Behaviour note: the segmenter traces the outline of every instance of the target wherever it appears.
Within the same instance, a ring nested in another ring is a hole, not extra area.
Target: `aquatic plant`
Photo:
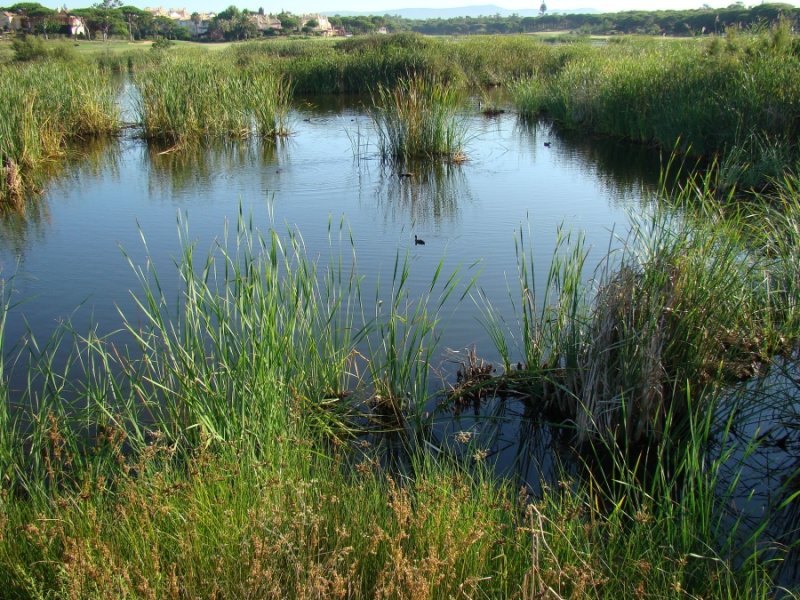
[[[53,61],[27,65],[3,67],[0,82],[0,202],[20,203],[25,192],[34,186],[35,180],[45,167],[62,157],[69,141],[116,132],[119,127],[119,116],[115,101],[115,86],[90,64]]]
[[[571,57],[556,71],[549,74],[539,72],[517,82],[512,89],[518,110],[525,116],[536,116],[544,113],[566,127],[620,137],[641,143],[654,144],[668,150],[679,147],[685,152],[708,157],[719,156],[727,164],[729,173],[740,178],[740,185],[762,185],[770,178],[779,177],[797,154],[797,108],[800,95],[800,68],[785,45],[766,43],[764,37],[754,36],[724,52],[710,52],[706,44],[674,41],[659,43],[638,41],[618,44]]]
[[[456,89],[441,84],[435,79],[411,74],[407,79],[400,80],[394,88],[379,85],[373,96],[373,108],[371,114],[378,133],[378,148],[384,160],[402,162],[417,159],[437,160],[442,159],[452,162],[461,162],[465,160],[464,147],[466,140],[466,127],[463,118],[456,113],[461,99]]]
[[[262,136],[284,135],[288,132],[286,121],[291,94],[291,84],[267,68],[234,69],[226,60],[210,57],[165,56],[157,67],[137,73],[136,81],[140,89],[140,99],[136,107],[145,138],[175,145],[205,138],[218,137],[242,138],[251,135],[254,129]]]
[[[113,337],[63,331],[43,345],[29,340],[12,367],[26,369],[25,388],[9,393],[9,370],[3,371],[0,389],[12,413],[0,411],[0,467],[0,583],[8,596],[152,597],[225,596],[291,597],[306,593],[337,597],[452,597],[462,593],[492,597],[555,595],[581,597],[665,596],[676,591],[711,597],[769,597],[774,587],[758,535],[737,546],[744,560],[734,564],[732,546],[739,538],[718,509],[730,496],[718,477],[728,455],[705,461],[713,423],[707,412],[689,410],[692,433],[686,444],[672,449],[663,437],[648,473],[612,445],[613,477],[600,479],[600,470],[545,483],[539,496],[493,476],[479,446],[471,463],[457,461],[444,450],[417,445],[401,473],[384,470],[377,447],[366,437],[351,437],[355,401],[342,393],[358,382],[355,347],[371,335],[391,338],[376,350],[393,352],[395,361],[413,363],[421,370],[435,312],[406,306],[407,263],[398,258],[389,313],[396,314],[381,326],[370,325],[354,264],[334,257],[324,269],[308,259],[298,233],[259,235],[252,220],[240,218],[235,233],[200,262],[188,243],[177,267],[182,287],[181,301],[171,309],[152,267],[133,264],[145,290],[138,297],[141,320],[121,319],[137,350],[127,350]],[[331,242],[353,252],[347,229],[331,224]],[[377,390],[379,381],[411,382],[381,374],[383,367],[371,366],[370,385]],[[66,361],[54,360],[60,348],[68,350]],[[448,277],[443,294],[455,287]]]
[[[751,376],[774,355],[789,349],[789,342],[799,338],[796,296],[799,292],[796,252],[799,212],[791,195],[796,183],[786,180],[779,214],[771,215],[771,209],[732,211],[716,200],[717,189],[710,176],[696,177],[678,190],[661,189],[659,201],[671,204],[669,211],[655,206],[642,215],[632,217],[633,229],[620,250],[613,252],[595,272],[592,286],[587,285],[586,256],[581,236],[572,241],[568,233],[560,236],[545,286],[539,288],[530,266],[534,258],[525,247],[527,237],[521,229],[517,244],[521,298],[519,321],[521,327],[525,377],[532,402],[575,423],[578,440],[604,439],[647,444],[662,439],[666,415],[677,421],[688,416],[683,404],[690,390],[702,402],[704,389]],[[488,308],[486,323],[509,372],[514,360],[502,329],[502,319]],[[685,207],[682,213],[674,213],[675,206]]]

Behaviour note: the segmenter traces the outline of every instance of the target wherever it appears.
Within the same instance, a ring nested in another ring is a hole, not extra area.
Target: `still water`
[[[359,106],[336,100],[328,103],[300,102],[292,115],[292,136],[275,144],[258,142],[222,143],[195,150],[163,153],[137,138],[134,131],[111,143],[85,149],[27,210],[25,215],[6,214],[0,225],[0,278],[13,277],[14,300],[19,302],[9,320],[6,340],[10,343],[29,332],[44,340],[67,318],[80,333],[96,322],[102,332],[118,325],[117,306],[127,311],[131,306],[129,289],[139,290],[123,253],[142,265],[146,256],[143,237],[170,298],[170,281],[178,285],[173,262],[179,255],[178,216],[186,222],[201,257],[222,236],[226,223],[233,229],[240,210],[252,217],[259,230],[297,228],[312,258],[329,252],[328,225],[344,222],[354,242],[359,269],[367,287],[390,281],[395,257],[408,255],[412,268],[412,286],[426,287],[441,259],[447,272],[461,267],[464,282],[478,273],[477,283],[499,310],[510,309],[509,290],[517,298],[515,239],[521,227],[528,233],[540,270],[547,271],[559,227],[586,236],[592,266],[601,260],[616,237],[625,235],[630,211],[639,211],[658,176],[659,156],[633,149],[556,136],[547,125],[526,126],[509,113],[493,118],[470,114],[466,164],[419,168],[406,177],[380,163],[369,118]],[[493,350],[483,331],[475,303],[464,300],[448,318],[441,347],[459,349],[476,345],[480,354],[492,357]],[[414,245],[414,234],[425,240],[425,246]]]

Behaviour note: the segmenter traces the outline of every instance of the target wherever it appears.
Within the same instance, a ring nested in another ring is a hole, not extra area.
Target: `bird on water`
[[[415,245],[425,245],[425,241],[417,237],[416,233],[415,235]]]

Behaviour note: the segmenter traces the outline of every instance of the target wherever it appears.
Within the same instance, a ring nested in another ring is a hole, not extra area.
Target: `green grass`
[[[465,161],[464,148],[467,133],[463,118],[458,115],[460,96],[456,88],[442,84],[438,79],[412,75],[399,81],[394,88],[379,86],[372,99],[373,106],[371,115],[378,133],[378,146],[383,159],[401,164],[414,160],[443,160],[456,163]]]
[[[622,249],[609,255],[604,265],[587,265],[582,236],[561,231],[546,282],[535,281],[533,265],[535,258],[528,249],[528,236],[521,229],[517,244],[521,296],[516,322],[520,323],[524,369],[513,373],[509,366],[516,361],[509,338],[520,338],[520,331],[503,332],[505,318],[486,309],[486,323],[514,386],[530,396],[531,401],[574,423],[578,440],[604,439],[610,443],[651,445],[664,437],[667,416],[680,427],[690,414],[685,402],[691,394],[703,403],[707,390],[712,398],[718,386],[749,377],[776,354],[790,351],[800,335],[796,298],[800,295],[796,254],[800,217],[795,178],[786,178],[773,199],[761,198],[759,203],[739,207],[732,201],[720,205],[712,176],[695,177],[676,190],[662,189],[656,201],[669,203],[677,212],[656,209],[632,218],[634,226]],[[591,285],[584,283],[592,271]]]
[[[292,91],[290,82],[261,64],[234,70],[229,62],[208,56],[169,56],[161,59],[158,65],[138,73],[136,80],[141,94],[137,110],[145,138],[177,146],[197,140],[222,137],[243,138],[256,132],[265,138],[288,134],[288,112]]]
[[[0,202],[19,204],[27,191],[36,187],[37,175],[62,157],[68,142],[116,132],[120,126],[115,96],[115,86],[92,65],[74,62],[46,62],[28,65],[2,67],[2,79],[0,83],[0,196]]]
[[[728,166],[729,186],[750,187],[761,186],[771,178],[778,177],[798,159],[797,134],[797,101],[800,96],[799,69],[790,46],[779,44],[770,36],[733,37],[724,42],[718,37],[708,43],[634,40],[593,49],[582,56],[569,59],[560,70],[549,73],[538,72],[512,85],[512,93],[520,113],[528,116],[546,114],[566,127],[620,137],[640,143],[657,145],[667,150],[677,149],[708,158],[717,157]]]
[[[429,365],[437,351],[442,307],[474,286],[438,266],[422,299],[409,296],[410,259],[398,254],[387,290],[362,291],[352,240],[343,224],[329,224],[333,258],[324,265],[307,257],[299,232],[258,232],[244,216],[220,244],[201,257],[181,222],[182,253],[174,273],[156,273],[149,265],[131,264],[141,283],[136,312],[119,317],[124,336],[61,329],[49,340],[30,339],[12,351],[3,335],[13,281],[0,290],[0,587],[7,598],[376,597],[766,598],[775,596],[774,572],[784,552],[765,534],[766,521],[749,532],[724,518],[737,482],[735,454],[752,450],[755,440],[733,440],[734,420],[717,418],[731,383],[795,344],[800,332],[800,213],[797,178],[788,173],[771,182],[770,191],[743,203],[734,188],[754,155],[785,170],[795,150],[773,129],[792,116],[795,81],[778,36],[726,40],[715,45],[628,41],[598,49],[582,43],[548,46],[526,38],[442,40],[392,36],[343,44],[284,42],[232,46],[217,55],[178,49],[149,53],[136,73],[144,94],[140,112],[146,136],[173,145],[198,139],[284,133],[290,79],[299,89],[340,92],[373,89],[385,159],[457,160],[464,147],[454,88],[434,83],[517,84],[522,111],[534,115],[544,106],[565,124],[649,142],[690,144],[698,152],[726,152],[709,172],[686,178],[683,188],[661,190],[656,200],[679,210],[641,214],[629,239],[587,278],[586,250],[580,235],[563,230],[546,282],[537,281],[527,234],[516,239],[520,286],[516,330],[503,329],[510,316],[484,311],[507,371],[490,384],[513,387],[532,407],[572,423],[581,467],[547,482],[535,497],[493,474],[480,439],[463,449],[431,444],[428,408],[433,395]],[[75,61],[2,68],[0,139],[8,195],[11,162],[26,186],[45,165],[59,161],[66,140],[115,130],[102,70],[128,64],[124,44],[97,58],[104,68]],[[159,285],[165,275],[180,281],[180,300],[173,304]],[[401,469],[383,450],[388,444],[402,449]],[[776,402],[743,392],[742,404]],[[734,94],[721,113],[719,89]]]

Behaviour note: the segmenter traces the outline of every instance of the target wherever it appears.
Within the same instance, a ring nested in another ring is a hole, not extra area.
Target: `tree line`
[[[692,10],[631,11],[615,13],[577,14],[547,14],[544,2],[538,16],[501,15],[426,19],[407,19],[394,15],[329,16],[328,20],[338,31],[353,34],[369,34],[384,28],[389,32],[407,31],[430,35],[507,34],[551,31],[570,31],[585,34],[634,34],[688,36],[722,33],[729,27],[744,29],[768,27],[785,18],[794,26],[800,22],[800,9],[788,4],[774,3],[747,7],[738,2],[725,8],[715,9],[708,6]],[[81,18],[87,30],[86,36],[95,39],[106,39],[110,36],[138,39],[202,39],[210,41],[228,41],[302,32],[313,33],[317,22],[309,21],[303,22],[300,17],[286,11],[270,16],[281,25],[274,28],[259,26],[255,15],[265,16],[263,9],[252,11],[231,6],[205,22],[197,12],[191,14],[192,25],[183,24],[169,17],[155,15],[131,5],[123,5],[121,0],[104,0],[90,7],[71,10],[70,14]],[[34,2],[22,2],[1,9],[21,16],[24,32],[44,35],[57,34],[70,35],[69,26],[58,12]]]
[[[459,17],[443,19],[410,20],[387,16],[387,28],[396,31],[411,31],[429,35],[449,35],[527,33],[550,31],[568,31],[585,34],[603,35],[616,34],[635,34],[681,36],[692,36],[725,32],[726,28],[751,29],[770,27],[782,19],[787,19],[796,27],[800,21],[800,9],[788,4],[779,3],[763,4],[747,8],[740,2],[724,8],[715,9],[708,6],[698,9],[686,10],[634,11],[611,13],[561,14],[547,14],[543,9],[537,17],[513,15],[505,17],[499,15],[478,17]]]

